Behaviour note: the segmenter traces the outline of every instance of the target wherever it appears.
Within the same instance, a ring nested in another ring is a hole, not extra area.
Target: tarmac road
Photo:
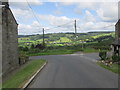
[[[118,88],[118,75],[113,73],[112,72],[105,69],[97,65],[95,61],[100,58],[98,56],[96,53],[91,53],[93,54],[80,54],[62,55],[57,55],[39,56],[34,56],[29,58],[32,59],[38,59],[40,58],[48,60],[48,64],[47,65],[36,77],[28,87],[29,88]]]

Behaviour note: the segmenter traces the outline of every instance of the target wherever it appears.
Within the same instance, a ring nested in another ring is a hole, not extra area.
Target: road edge
[[[48,61],[47,61],[40,67],[42,68],[38,69],[34,75],[22,86],[22,89],[26,89],[28,86],[36,76],[37,76],[39,72],[41,72],[43,68],[47,65]]]

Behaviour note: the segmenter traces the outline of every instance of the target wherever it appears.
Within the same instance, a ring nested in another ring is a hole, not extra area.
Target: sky
[[[18,34],[21,35],[41,34],[42,34],[42,30],[43,28],[45,29],[45,33],[57,33],[74,32],[75,30],[74,25],[76,19],[77,32],[80,33],[84,33],[92,31],[115,31],[115,25],[118,19],[118,0],[110,1],[104,1],[98,2],[98,0],[88,0],[90,1],[84,0],[80,0],[82,1],[77,0],[71,1],[73,0],[68,1],[64,0],[58,1],[60,0],[55,1],[51,0],[40,1],[40,0],[26,0],[22,1],[22,0],[18,2],[10,0],[10,7],[17,21],[18,25]]]

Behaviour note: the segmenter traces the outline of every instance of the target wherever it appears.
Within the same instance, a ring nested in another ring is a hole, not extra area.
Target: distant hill
[[[109,40],[111,43],[113,39],[114,40],[115,35],[114,32],[89,32],[87,33],[77,33],[76,35],[73,33],[57,33],[45,34],[44,38],[47,45],[48,44],[59,44],[57,45],[68,43],[72,43],[70,44],[77,43],[81,43],[82,41],[87,42],[93,42],[100,41]],[[43,35],[39,34],[35,35],[19,35],[18,38],[19,44],[23,45],[25,42],[25,44],[29,43],[28,44],[32,43],[36,44],[38,43],[42,43],[43,39]]]
[[[115,31],[95,31],[93,32],[87,32],[90,33],[113,33]]]

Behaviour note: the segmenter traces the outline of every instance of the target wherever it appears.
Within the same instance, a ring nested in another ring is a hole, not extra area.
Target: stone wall
[[[2,7],[0,7],[0,84],[2,84]],[[1,1],[0,4],[1,5],[2,5]],[[1,90],[1,86],[0,89]]]
[[[6,4],[6,6],[2,8],[2,32],[1,30],[0,35],[2,35],[2,68],[3,80],[6,75],[17,67],[18,67],[19,63],[18,58],[18,38],[17,40],[18,34],[18,29],[17,31],[18,25],[10,9],[8,4]]]
[[[120,37],[120,19],[119,19],[115,26],[115,33],[116,37],[115,37],[117,41]]]

